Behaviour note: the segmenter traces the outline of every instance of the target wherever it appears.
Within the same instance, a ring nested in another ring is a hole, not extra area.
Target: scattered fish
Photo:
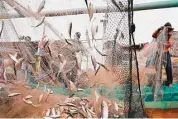
[[[72,22],[70,22],[69,27],[68,33],[69,33],[70,38],[71,38],[72,26]]]
[[[41,105],[39,104],[37,105],[32,103],[32,106],[35,107],[39,107]]]
[[[43,0],[40,4],[38,8],[38,13],[40,13],[44,8],[46,1],[47,0]]]
[[[12,93],[7,96],[10,97],[21,95],[21,93]]]
[[[23,101],[27,104],[30,104],[31,106],[32,102],[33,101],[28,100],[25,100],[23,97]]]
[[[95,89],[95,94],[96,104],[98,101],[100,96],[99,95]]]
[[[108,71],[111,71],[108,69],[106,69],[108,68],[104,65],[98,62],[96,62],[97,64],[101,66]]]
[[[90,20],[90,22],[93,17],[93,4],[90,2],[88,9],[88,12]]]
[[[108,106],[106,102],[104,101],[102,101],[102,119],[108,119],[109,113]]]
[[[25,59],[23,58],[17,59],[17,53],[18,55],[17,51],[14,55],[9,54],[9,56],[11,59],[17,63],[19,63]]]
[[[63,71],[65,64],[66,66],[67,61],[65,59],[60,67],[59,71],[58,72],[58,76],[61,71],[62,73],[62,69]]]
[[[35,26],[31,26],[34,27],[38,27],[44,23],[46,17],[44,16],[40,23]]]
[[[42,93],[39,97],[38,103],[40,104],[42,100],[43,96],[43,95]]]
[[[91,45],[89,35],[87,28],[86,31],[86,39],[90,48],[91,48]]]
[[[100,66],[98,66],[97,70],[96,70],[95,75],[95,77],[100,69]]]
[[[98,26],[94,25],[94,21],[96,20],[96,17],[92,20],[91,29],[92,41],[95,39],[95,36],[97,32],[97,27]]]
[[[118,104],[115,102],[114,101],[114,106],[116,111],[120,110],[119,109]]]
[[[1,37],[4,27],[4,21],[2,21],[1,29],[0,33],[0,37]]]
[[[49,117],[51,112],[51,109],[47,109],[46,116],[47,117]]]
[[[27,100],[32,98],[34,96],[29,95],[27,96],[23,99]]]
[[[107,55],[102,53],[97,49],[95,45],[94,46],[94,47],[98,53],[102,56],[107,56]]]
[[[88,0],[85,0],[85,2],[88,10]]]
[[[92,55],[91,57],[92,64],[93,66],[95,71],[96,71],[96,67],[97,63],[96,65],[96,60]]]

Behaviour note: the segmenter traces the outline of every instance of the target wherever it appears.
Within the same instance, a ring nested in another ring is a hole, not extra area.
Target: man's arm
[[[163,28],[164,27],[161,27],[157,29],[152,35],[152,37],[156,39],[158,36],[160,32]]]

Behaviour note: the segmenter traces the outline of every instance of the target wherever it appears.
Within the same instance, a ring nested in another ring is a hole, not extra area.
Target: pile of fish
[[[46,112],[45,118],[123,118],[124,114],[123,113],[123,104],[117,104],[116,102],[110,103],[104,100],[100,101],[102,102],[96,100],[96,103],[94,100],[86,98],[72,97],[74,98],[66,98],[64,102],[58,104],[54,107],[47,109]]]

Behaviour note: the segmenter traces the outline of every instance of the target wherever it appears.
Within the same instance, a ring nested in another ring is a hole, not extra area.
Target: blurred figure
[[[152,35],[153,38],[157,39],[158,36],[160,32],[164,29],[165,29],[168,36],[167,42],[166,40],[163,44],[164,46],[164,56],[166,60],[166,63],[164,60],[163,64],[166,70],[167,80],[166,82],[165,80],[165,85],[171,87],[172,87],[173,78],[172,73],[172,67],[171,60],[171,56],[169,52],[169,48],[172,46],[172,42],[171,41],[173,37],[172,34],[171,34],[174,29],[173,27],[172,29],[172,25],[168,22],[163,26],[162,26],[155,31]]]

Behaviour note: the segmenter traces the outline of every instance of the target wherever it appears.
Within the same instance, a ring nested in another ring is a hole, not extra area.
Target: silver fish
[[[44,16],[40,23],[35,26],[31,26],[34,27],[38,27],[44,23],[46,17]]]
[[[90,2],[88,9],[88,12],[90,20],[90,22],[93,17],[93,4]]]
[[[10,97],[21,95],[21,93],[12,93],[7,96]]]
[[[31,105],[32,103],[33,102],[29,100],[25,100],[23,97],[23,101],[26,103]]]
[[[71,38],[72,26],[72,22],[70,22],[69,27],[68,33],[69,33],[70,38]]]
[[[42,93],[39,97],[38,103],[41,103],[43,96],[43,95]]]
[[[31,99],[33,96],[29,95],[25,97],[25,100]]]
[[[96,71],[96,67],[97,63],[96,65],[96,60],[92,55],[91,57],[92,64],[93,66],[95,71]]]
[[[102,119],[108,119],[109,113],[108,106],[106,102],[104,101],[102,101]]]
[[[38,8],[38,13],[40,13],[44,8],[46,2],[47,1],[43,0],[40,4]]]
[[[91,29],[92,41],[95,39],[96,32],[97,30],[97,26],[94,25],[94,21],[96,20],[96,17],[92,20]]]

